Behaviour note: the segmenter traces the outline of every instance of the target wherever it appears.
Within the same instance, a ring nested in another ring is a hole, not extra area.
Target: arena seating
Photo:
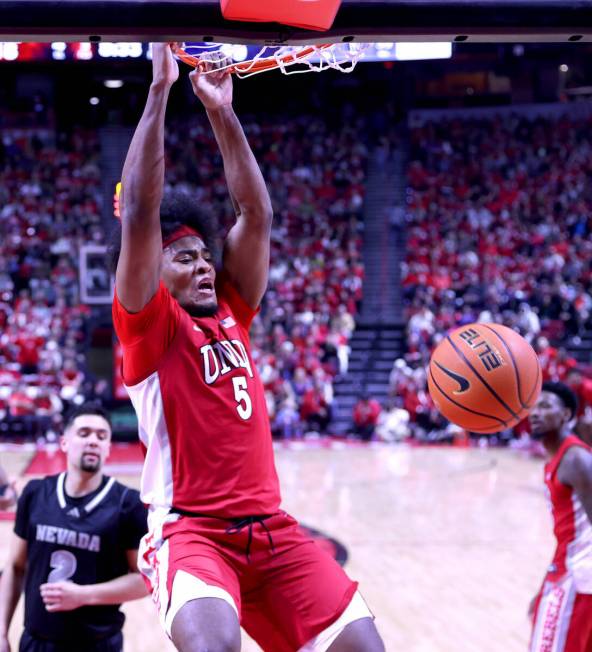
[[[394,407],[407,410],[415,436],[450,435],[449,425],[438,415],[426,391],[424,367],[431,351],[449,327],[476,320],[494,320],[517,328],[532,342],[541,356],[546,378],[573,380],[586,404],[591,391],[572,370],[588,371],[563,349],[565,343],[577,346],[581,333],[592,327],[592,222],[587,177],[592,157],[589,121],[565,118],[555,120],[514,115],[506,117],[439,121],[413,128],[410,133],[410,162],[408,174],[407,258],[402,275],[408,324],[406,357],[395,362],[390,381]],[[245,129],[266,177],[275,211],[269,288],[253,328],[254,355],[264,382],[273,429],[279,437],[298,437],[308,431],[330,430],[334,377],[348,373],[348,346],[362,294],[361,221],[367,154],[364,125],[350,115],[345,126],[331,127],[318,116],[260,120],[245,120]],[[13,434],[38,435],[53,424],[65,404],[93,394],[94,383],[85,366],[89,310],[78,297],[77,251],[81,243],[105,241],[100,215],[101,197],[97,134],[77,128],[65,135],[45,127],[5,128],[0,149],[0,191],[2,195],[0,231],[0,427]],[[172,120],[167,131],[167,185],[185,189],[219,218],[223,231],[233,222],[218,148],[205,118],[190,123]]]
[[[407,258],[403,275],[407,321],[407,356],[393,371],[391,391],[396,395],[411,396],[408,409],[415,424],[434,412],[425,390],[425,375],[420,371],[444,332],[455,325],[477,321],[496,321],[517,329],[539,350],[546,378],[564,380],[577,362],[560,347],[551,347],[548,341],[578,345],[584,331],[592,327],[592,219],[589,171],[592,161],[592,123],[589,119],[529,117],[515,114],[475,119],[460,118],[427,123],[411,130],[410,161],[408,174],[409,202],[407,233]],[[429,428],[447,428],[436,420]]]
[[[4,129],[0,151],[0,400],[1,430],[3,434],[34,436],[42,434],[59,420],[63,407],[85,395],[85,350],[89,309],[80,303],[78,293],[78,248],[81,243],[104,241],[99,212],[101,201],[99,182],[98,145],[95,133],[75,129],[66,134],[43,128]]]

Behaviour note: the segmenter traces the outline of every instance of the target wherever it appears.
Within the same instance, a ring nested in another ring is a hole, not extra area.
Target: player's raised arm
[[[122,240],[116,275],[117,294],[122,305],[130,312],[138,312],[147,304],[158,288],[162,250],[162,242],[159,211],[163,193],[164,179],[164,124],[166,108],[170,88],[178,77],[178,66],[174,58],[169,44],[157,43],[152,45],[153,61],[153,77],[145,108],[130,145],[123,169],[120,207],[122,226]]]
[[[223,267],[242,297],[251,307],[256,308],[259,304],[267,285],[269,262],[269,244],[272,219],[272,208],[269,195],[259,167],[232,106],[232,78],[228,72],[216,72],[204,74],[197,68],[190,76],[194,92],[205,107],[222,155],[227,183],[237,214],[237,221],[227,236],[224,249]]]

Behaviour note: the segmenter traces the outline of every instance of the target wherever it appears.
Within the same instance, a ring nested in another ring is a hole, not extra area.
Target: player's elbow
[[[134,183],[130,184],[131,187],[127,190],[123,190],[123,182],[122,184],[121,207],[121,220],[123,225],[132,225],[137,224],[144,225],[149,219],[159,220],[160,208],[163,194],[161,189],[154,184],[153,187],[149,185],[142,189],[136,188]]]
[[[10,570],[17,581],[24,578],[26,571],[26,560],[21,559],[13,558],[8,565],[5,571]]]
[[[271,203],[260,203],[249,206],[246,206],[241,212],[244,217],[251,228],[256,228],[262,230],[268,230],[271,226],[273,219],[273,211]]]

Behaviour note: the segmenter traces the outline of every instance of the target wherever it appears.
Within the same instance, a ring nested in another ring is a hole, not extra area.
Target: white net
[[[314,72],[321,72],[328,69],[334,69],[344,73],[352,72],[358,62],[363,56],[369,44],[363,43],[343,43],[297,46],[254,46],[214,43],[187,43],[183,45],[183,53],[196,60],[193,65],[209,61],[217,63],[216,70],[228,69],[239,77],[247,77],[277,68],[285,75]],[[205,75],[214,70],[204,70]]]

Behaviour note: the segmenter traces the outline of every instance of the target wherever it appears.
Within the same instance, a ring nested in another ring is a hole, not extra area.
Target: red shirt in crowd
[[[366,400],[360,400],[356,405],[354,409],[353,420],[355,425],[359,427],[374,425],[376,425],[379,416],[381,412],[381,408],[380,403],[376,400],[371,398]]]

